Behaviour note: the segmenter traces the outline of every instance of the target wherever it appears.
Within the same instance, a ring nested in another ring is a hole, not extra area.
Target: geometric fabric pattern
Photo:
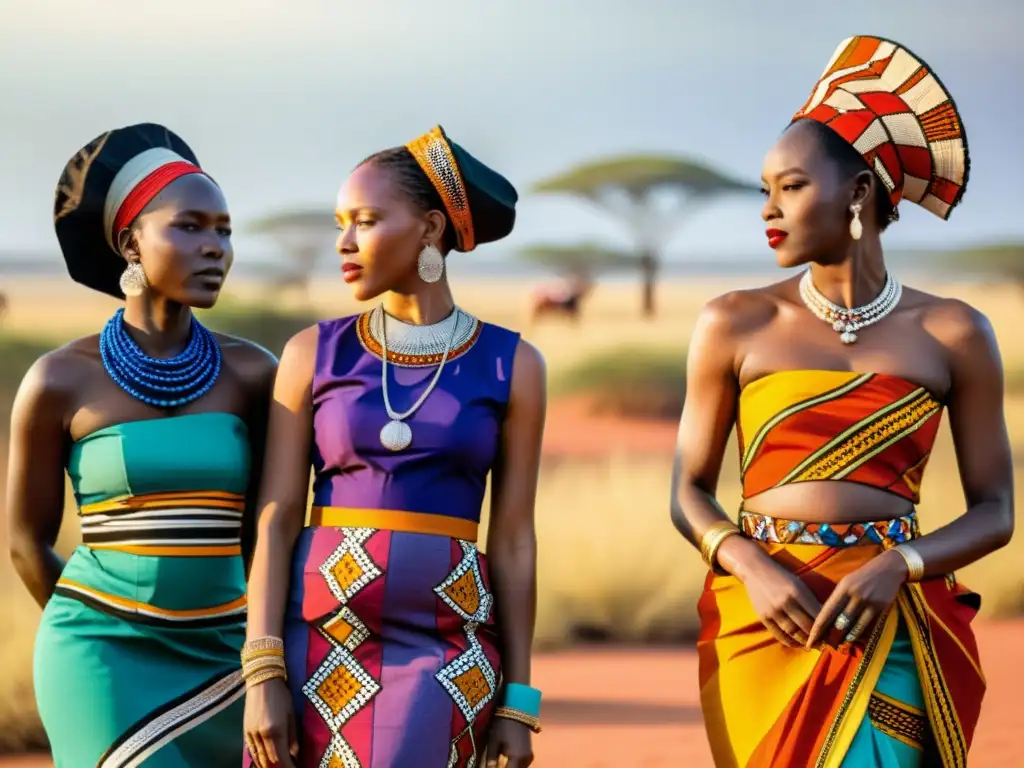
[[[463,620],[468,648],[435,673],[435,678],[449,694],[469,726],[452,741],[449,766],[461,765],[475,766],[478,755],[472,726],[477,717],[495,697],[499,682],[495,671],[476,635],[478,626],[489,620],[494,599],[485,587],[478,551],[474,543],[463,540],[456,540],[464,555],[445,580],[434,588],[435,594]]]
[[[320,762],[320,768],[361,768],[359,760],[351,746],[341,734],[341,728],[358,712],[367,706],[381,690],[381,686],[352,654],[371,634],[361,619],[345,604],[368,584],[383,575],[363,546],[377,530],[372,528],[344,528],[344,539],[319,568],[330,590],[342,604],[341,608],[318,625],[319,633],[334,646],[302,689],[331,731],[332,739]]]
[[[377,531],[373,528],[343,528],[344,539],[334,552],[326,559],[319,569],[327,582],[328,587],[337,599],[343,604],[347,602],[359,591],[372,581],[383,574],[372,560],[362,545]]]
[[[864,523],[834,524],[787,520],[757,513],[743,511],[740,518],[741,528],[747,537],[760,542],[790,545],[795,544],[804,544],[835,547],[847,547],[865,544],[882,545],[887,541],[894,545],[900,544],[920,536],[916,512],[890,520]]]
[[[468,723],[472,723],[480,713],[494,697],[497,686],[497,676],[480,643],[475,634],[475,625],[468,625],[466,632],[469,646],[466,650],[437,672],[435,676],[456,703]]]
[[[963,197],[969,177],[969,155],[966,135],[956,106],[940,80],[923,61],[899,44],[878,37],[855,36],[841,42],[807,100],[792,119],[811,118],[829,127],[853,146],[883,182],[895,207],[903,198],[922,207],[945,220]]]
[[[445,581],[434,588],[435,593],[467,623],[481,624],[487,621],[493,604],[493,596],[485,589],[476,547],[472,542],[457,540],[463,551],[463,556],[459,563]]]

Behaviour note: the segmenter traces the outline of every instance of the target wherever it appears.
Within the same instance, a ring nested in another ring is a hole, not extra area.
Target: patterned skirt
[[[285,629],[285,656],[299,731],[301,768],[341,767],[388,768],[459,768],[478,765],[484,754],[486,735],[501,675],[485,556],[470,541],[436,534],[401,532],[364,527],[306,527],[296,545]]]

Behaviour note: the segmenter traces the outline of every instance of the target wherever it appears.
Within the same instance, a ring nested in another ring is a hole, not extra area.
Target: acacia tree
[[[288,257],[289,267],[277,273],[273,281],[275,288],[280,289],[295,287],[307,292],[316,264],[320,257],[329,252],[335,235],[333,218],[329,210],[313,209],[302,209],[275,213],[265,216],[250,223],[249,230],[255,234],[262,234],[271,237]]]
[[[585,200],[621,221],[628,230],[635,248],[635,263],[641,273],[643,290],[642,311],[647,318],[655,315],[655,288],[664,249],[687,215],[714,199],[725,194],[748,194],[758,192],[760,187],[730,177],[698,161],[669,156],[634,155],[606,159],[585,164],[540,182],[533,187],[536,193],[567,194]]]

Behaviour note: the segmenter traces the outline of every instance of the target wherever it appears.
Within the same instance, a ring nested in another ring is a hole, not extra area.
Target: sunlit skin
[[[954,572],[1007,544],[1014,529],[1012,457],[1004,416],[1002,363],[991,325],[981,313],[961,301],[934,296],[905,286],[900,304],[878,324],[861,329],[855,346],[841,345],[834,330],[811,313],[799,298],[797,276],[754,290],[735,291],[710,301],[701,314],[691,339],[687,363],[687,394],[679,431],[673,475],[672,518],[679,531],[695,545],[712,523],[731,518],[714,500],[727,441],[735,423],[741,387],[776,371],[825,370],[885,373],[923,385],[944,402],[956,449],[967,509],[960,519],[913,542],[931,576]],[[834,303],[849,307],[867,304],[881,292],[886,269],[873,196],[882,188],[869,169],[845,181],[809,126],[796,122],[781,137],[765,158],[762,176],[766,200],[762,213],[766,228],[787,234],[772,241],[780,267],[810,265],[815,286]],[[864,632],[892,603],[907,577],[906,563],[897,552],[883,553],[841,581],[823,607],[800,580],[772,561],[754,541],[733,535],[718,549],[718,563],[742,581],[765,626],[780,643],[792,647],[841,643],[843,634],[831,629],[840,609]],[[774,488],[745,501],[744,509],[776,517],[814,522],[845,523],[892,519],[914,509],[908,500],[882,490],[851,482],[819,481]],[[862,238],[855,240],[850,236],[851,205],[861,203]]]
[[[215,304],[234,257],[231,241],[231,220],[224,194],[211,179],[201,174],[190,174],[174,181],[161,191],[147,206],[131,227],[118,234],[118,245],[126,260],[140,261],[145,271],[149,287],[147,299],[167,301],[184,307],[209,308]]]
[[[536,599],[536,541],[534,511],[546,401],[546,372],[543,358],[535,348],[521,339],[514,358],[509,403],[502,429],[500,457],[492,470],[490,520],[487,547],[497,622],[501,628],[504,680],[529,684]],[[445,274],[437,283],[425,283],[418,275],[417,263],[421,250],[430,243],[442,251],[447,218],[441,210],[421,211],[408,199],[390,171],[368,163],[357,168],[341,187],[335,207],[343,277],[359,302],[379,298],[388,314],[411,324],[433,324],[446,318],[456,306]],[[247,638],[282,637],[294,544],[304,523],[310,473],[310,445],[314,442],[312,392],[319,337],[317,325],[296,334],[284,348],[270,416],[267,461],[276,470],[266,475],[260,495],[259,535],[249,582]],[[295,768],[299,747],[296,715],[286,683],[278,678],[259,684],[246,693],[245,735],[257,767]],[[497,718],[490,727],[489,758],[500,750],[510,768],[525,768],[532,763],[531,732],[524,724]]]
[[[343,184],[337,197],[335,214],[339,231],[337,249],[341,257],[343,277],[358,301],[367,301],[382,295],[385,308],[390,314],[407,322],[421,324],[439,322],[453,310],[454,303],[446,277],[433,284],[424,283],[418,276],[417,261],[424,246],[430,244],[440,248],[447,221],[442,211],[418,211],[394,182],[389,172],[370,163],[358,167]]]
[[[860,216],[866,233],[878,231],[874,221],[874,185],[871,172],[866,170],[851,180],[841,178],[836,165],[820,150],[819,141],[809,124],[798,122],[785,132],[766,156],[762,172],[762,193],[766,198],[762,213],[768,231],[775,230],[786,233],[775,249],[777,262],[780,267],[787,268],[815,262],[826,264],[846,261],[851,245],[849,209],[851,205],[859,203],[862,207]],[[860,243],[865,254],[878,248],[877,257],[882,256],[877,236],[872,243],[862,236]]]
[[[194,413],[221,412],[235,414],[247,424],[251,447],[251,482],[254,489],[261,471],[266,414],[276,363],[274,356],[254,343],[215,332],[223,357],[222,371],[215,385],[201,398],[175,410],[153,407],[127,394],[110,378],[101,361],[98,333],[77,339],[37,360],[24,377],[13,406],[7,492],[10,553],[19,576],[41,607],[47,603],[65,563],[53,550],[64,512],[64,463],[68,444],[111,425]],[[163,359],[180,353],[188,342],[192,307],[211,308],[217,299],[233,258],[230,240],[230,219],[223,194],[213,182],[200,174],[179,178],[159,193],[129,227],[118,235],[118,244],[125,259],[141,261],[150,285],[141,296],[126,298],[124,319],[127,331],[146,354]],[[245,516],[243,539],[246,555],[251,550],[252,514]]]

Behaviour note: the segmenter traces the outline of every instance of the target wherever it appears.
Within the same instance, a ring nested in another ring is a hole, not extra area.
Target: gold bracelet
[[[274,650],[283,652],[284,648],[284,644],[282,639],[274,636],[264,636],[245,641],[243,648],[243,652],[249,653],[261,651],[267,651]]]
[[[521,711],[507,707],[497,707],[494,712],[494,716],[515,721],[525,725],[531,729],[534,733],[540,733],[542,729],[540,723],[539,719]]]
[[[284,656],[284,642],[279,638],[271,636],[265,636],[246,641],[243,646],[240,653],[241,659],[243,663],[252,658],[260,656]]]
[[[264,658],[268,657],[275,658],[283,658],[284,654],[283,650],[275,649],[268,649],[264,650],[256,650],[254,651],[242,650],[242,657],[243,663],[259,658]]]
[[[274,679],[281,679],[287,682],[287,675],[282,669],[269,669],[256,673],[249,677],[245,678],[245,684],[247,689],[254,687],[264,682]]]
[[[717,551],[723,542],[730,536],[740,533],[739,529],[730,521],[719,521],[714,523],[706,530],[701,539],[701,555],[709,569],[720,575],[726,575],[726,573],[716,562]]]
[[[892,548],[902,556],[906,563],[908,570],[908,582],[918,582],[923,578],[925,571],[925,563],[917,550],[908,544],[902,544]]]
[[[271,659],[263,658],[243,664],[242,669],[243,678],[246,678],[266,669],[278,669],[285,670],[286,666],[283,659]]]

